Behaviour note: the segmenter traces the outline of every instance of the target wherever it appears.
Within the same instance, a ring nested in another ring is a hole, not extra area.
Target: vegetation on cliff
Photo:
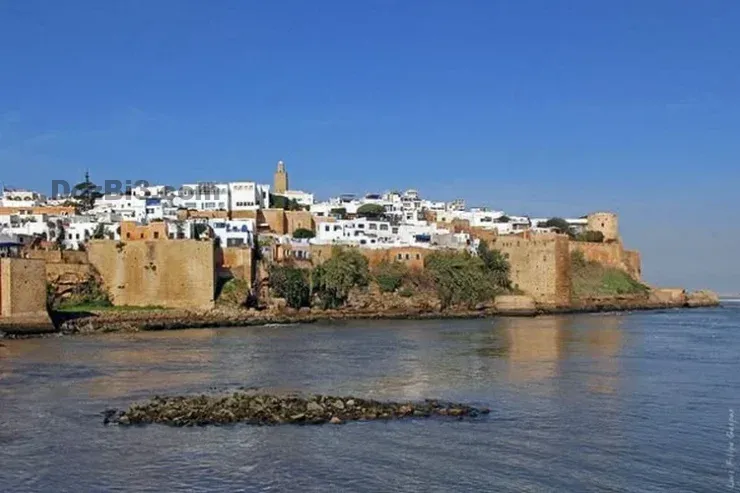
[[[511,290],[508,261],[499,251],[490,249],[485,242],[481,242],[477,255],[464,251],[435,251],[426,257],[424,270],[411,269],[402,262],[384,260],[370,271],[366,257],[356,248],[335,248],[327,261],[311,269],[303,269],[290,265],[272,265],[269,271],[269,281],[273,296],[286,299],[286,305],[294,309],[314,305],[324,308],[338,308],[346,304],[352,290],[363,289],[373,282],[381,293],[396,293],[403,297],[410,297],[416,294],[435,294],[443,309],[454,306],[473,307],[480,303],[490,301],[497,295]]]
[[[291,266],[284,266],[272,265],[269,272],[270,285],[275,295],[286,300],[286,304],[295,309],[310,305],[311,297],[311,287],[309,282],[310,272],[306,269],[302,269]]]
[[[293,233],[292,237],[295,239],[307,239],[314,238],[315,234],[313,230],[304,228],[297,228]]]
[[[373,269],[372,275],[373,279],[377,284],[381,292],[388,293],[393,292],[402,287],[405,278],[408,273],[408,269],[405,264],[397,261],[383,261]]]
[[[313,272],[313,286],[314,292],[318,297],[323,308],[336,308],[342,306],[347,299],[352,288],[357,287],[364,287],[368,285],[370,277],[367,259],[356,249],[337,249],[333,251],[330,259],[315,268]]]
[[[623,270],[616,268],[604,266],[600,263],[586,260],[582,252],[576,251],[571,254],[571,287],[573,298],[581,298],[600,297],[622,295],[639,295],[648,293],[649,288],[631,277]]]

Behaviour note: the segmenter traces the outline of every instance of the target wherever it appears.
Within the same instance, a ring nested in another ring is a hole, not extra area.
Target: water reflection
[[[564,317],[547,316],[532,318],[503,318],[498,328],[504,333],[507,346],[506,356],[507,360],[507,379],[516,383],[522,383],[552,379],[558,376],[559,364],[566,346],[564,338],[568,319]]]

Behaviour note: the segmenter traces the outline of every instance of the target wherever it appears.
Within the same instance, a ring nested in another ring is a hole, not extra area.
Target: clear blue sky
[[[740,17],[740,1],[624,0],[338,1],[187,1],[183,0],[99,1],[0,0],[0,182],[50,191],[51,179],[76,179],[89,167],[94,179],[140,179],[169,184],[201,180],[249,179],[270,181],[276,160],[286,160],[293,187],[312,191],[323,197],[342,192],[365,192],[413,186],[430,198],[462,198],[513,213],[536,215],[578,215],[602,208],[619,212],[626,244],[641,249],[648,282],[740,292]]]

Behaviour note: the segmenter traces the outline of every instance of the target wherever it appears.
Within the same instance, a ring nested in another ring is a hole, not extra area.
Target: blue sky
[[[604,2],[588,0],[549,1],[337,1],[94,1],[0,0],[0,182],[50,191],[52,179],[76,179],[89,168],[94,179],[127,179],[174,184],[197,180],[270,179],[277,159],[286,160],[293,187],[322,195],[413,187],[432,199],[466,198],[470,205],[486,205],[515,214],[575,216],[602,208],[619,212],[625,243],[642,251],[646,279],[653,283],[740,292],[740,200],[740,2],[663,0]]]

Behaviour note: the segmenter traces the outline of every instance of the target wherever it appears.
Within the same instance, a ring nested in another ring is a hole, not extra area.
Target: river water
[[[545,492],[551,491],[708,492],[740,490],[740,477],[736,477],[740,441],[735,426],[740,408],[740,303],[727,303],[721,308],[678,311],[441,321],[381,321],[252,328],[237,328],[0,341],[0,492],[172,491]],[[177,429],[159,425],[128,428],[102,425],[101,411],[160,394],[228,389],[239,385],[387,399],[440,398],[488,406],[493,412],[487,417],[464,421],[432,420],[351,423],[341,426],[213,427]]]

